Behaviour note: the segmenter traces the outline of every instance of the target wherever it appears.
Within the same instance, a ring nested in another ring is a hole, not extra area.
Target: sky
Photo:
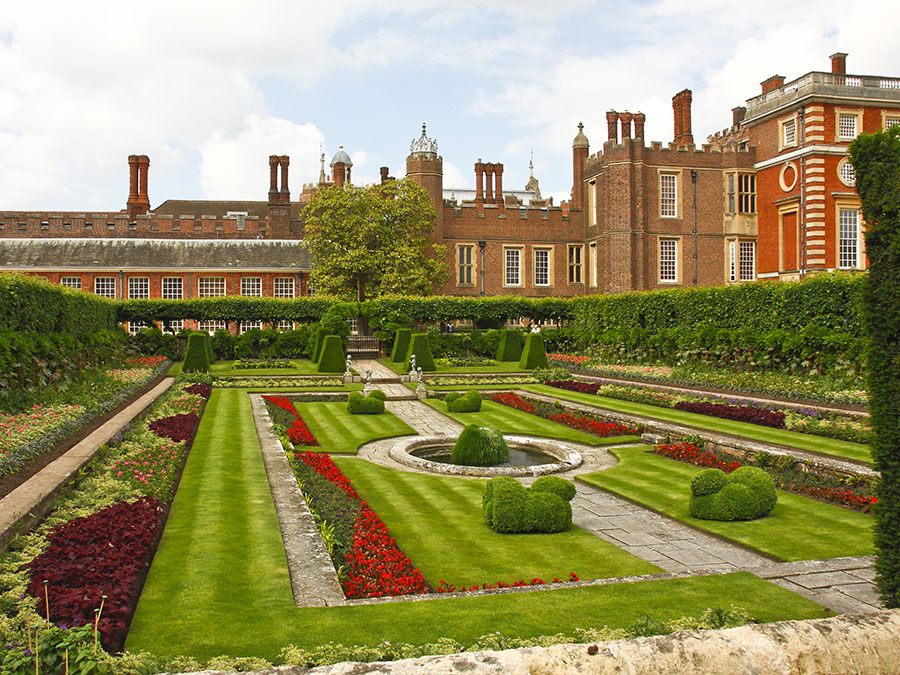
[[[693,130],[696,143],[731,124],[731,109],[760,92],[760,82],[777,73],[791,80],[811,71],[829,71],[832,52],[848,52],[847,73],[900,76],[900,42],[895,35],[900,9],[895,0],[809,0],[724,3],[719,0],[492,0],[343,0],[327,3],[298,0],[154,0],[150,2],[53,0],[40,3],[5,3],[0,16],[0,211],[110,211],[124,208],[129,189],[127,155],[149,155],[149,194],[152,209],[167,199],[267,199],[269,154],[290,155],[290,195],[318,179],[320,145],[326,154],[326,166],[340,145],[352,156],[354,184],[377,183],[380,165],[399,177],[405,174],[405,158],[424,121],[443,158],[444,187],[474,188],[474,161],[504,163],[503,188],[524,189],[531,152],[543,195],[566,200],[572,187],[571,145],[580,121],[595,153],[606,139],[606,110],[646,113],[645,140],[672,141],[672,95],[685,88],[693,90]]]

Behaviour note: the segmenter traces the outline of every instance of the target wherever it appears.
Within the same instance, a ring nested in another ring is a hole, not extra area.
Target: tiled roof
[[[300,241],[288,240],[172,240],[150,239],[51,239],[0,239],[0,269],[31,270],[111,268],[120,269],[200,269],[311,270],[311,257]]]
[[[152,209],[152,213],[160,215],[170,215],[176,218],[182,215],[191,215],[197,217],[204,215],[213,215],[219,218],[224,217],[229,212],[245,212],[250,216],[255,216],[264,221],[268,214],[268,201],[229,201],[207,200],[177,200],[169,199]],[[299,218],[302,207],[298,202],[290,202],[291,218]]]

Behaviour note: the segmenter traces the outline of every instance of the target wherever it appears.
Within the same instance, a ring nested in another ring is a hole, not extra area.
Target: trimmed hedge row
[[[705,469],[694,476],[691,482],[691,498],[689,504],[690,514],[697,519],[724,521],[744,521],[758,519],[768,514],[774,507],[777,501],[777,493],[772,477],[762,469],[750,466],[743,466],[727,475],[719,468]]]
[[[118,302],[92,294],[81,292],[20,274],[1,272],[0,277],[0,306],[3,310],[0,314],[0,327],[18,331],[35,331],[43,333],[60,333],[82,336],[92,333],[116,329]]]
[[[528,532],[549,533],[561,532],[570,529],[572,520],[572,510],[570,502],[576,493],[574,484],[556,476],[544,476],[537,479],[529,490],[510,476],[500,476],[489,479],[483,497],[483,512],[486,523],[497,533],[524,533]]]
[[[480,412],[482,405],[482,395],[478,390],[472,389],[464,394],[460,394],[456,392],[450,392],[445,397],[448,412],[466,413],[469,412]]]
[[[350,392],[348,399],[347,411],[351,414],[379,414],[384,413],[386,396],[381,390],[373,390],[366,397],[357,391]]]

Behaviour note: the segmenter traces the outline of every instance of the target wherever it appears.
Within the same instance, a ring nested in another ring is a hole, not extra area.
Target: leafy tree
[[[869,407],[876,439],[871,445],[875,468],[882,474],[877,493],[879,501],[875,510],[875,541],[878,552],[876,564],[877,580],[882,600],[887,608],[900,607],[900,127],[894,126],[890,131],[862,135],[850,145],[850,157],[856,172],[857,190],[861,198],[866,224],[866,247],[869,260],[869,277],[863,293],[863,320],[870,339],[868,358]]]
[[[388,294],[428,295],[448,278],[444,246],[430,243],[428,236],[433,230],[436,215],[427,192],[408,178],[364,188],[331,186],[319,190],[303,210],[306,223],[304,239],[313,257],[312,277],[318,293],[358,302]]]

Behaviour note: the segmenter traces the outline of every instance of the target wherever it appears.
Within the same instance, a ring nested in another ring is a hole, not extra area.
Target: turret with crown
[[[411,142],[409,155],[407,159],[407,170],[406,175],[417,184],[425,188],[428,192],[437,214],[433,239],[439,240],[442,235],[443,177],[442,159],[437,153],[437,142],[427,136],[425,123],[423,122],[421,136]]]

